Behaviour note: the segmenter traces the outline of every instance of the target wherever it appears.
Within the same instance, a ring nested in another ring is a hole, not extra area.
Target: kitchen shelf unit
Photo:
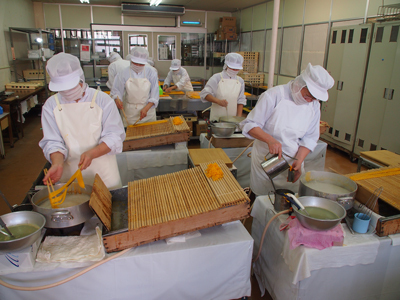
[[[17,82],[20,80],[25,80],[24,76],[19,76],[17,68],[17,62],[21,61],[25,62],[28,61],[32,62],[32,69],[36,69],[43,70],[43,74],[46,74],[46,62],[47,60],[44,56],[43,50],[44,46],[48,46],[51,45],[49,38],[51,31],[33,28],[26,28],[10,27],[9,30],[11,49],[13,56],[13,66],[14,70],[15,82]],[[14,34],[21,33],[26,34],[28,42],[28,46],[29,50],[40,50],[40,57],[36,58],[22,57],[16,57],[15,50]],[[47,81],[47,76],[43,76],[43,84],[45,88],[45,94],[46,100],[48,96]]]

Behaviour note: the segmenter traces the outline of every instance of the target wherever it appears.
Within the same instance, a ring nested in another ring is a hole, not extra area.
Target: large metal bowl
[[[225,122],[221,122],[219,123],[211,123],[211,125],[212,133],[219,137],[229,137],[234,133],[236,126],[236,124],[234,123]]]
[[[246,119],[246,117],[232,116],[224,116],[219,118],[219,122],[226,122],[238,124],[242,121]]]
[[[0,241],[0,252],[4,252],[17,251],[28,247],[34,243],[41,235],[41,231],[45,224],[46,220],[44,216],[39,213],[31,211],[21,211],[19,212],[14,212],[6,214],[1,216],[2,219],[8,227],[24,224],[31,224],[37,226],[38,228],[35,232],[28,235],[24,237],[7,241]]]
[[[331,220],[313,218],[299,213],[296,207],[292,207],[296,217],[299,221],[304,227],[309,229],[321,231],[325,231],[334,228],[346,215],[346,210],[338,203],[325,198],[316,197],[312,196],[304,196],[297,199],[306,207],[317,207],[325,209],[334,213],[339,217],[336,219],[329,219]]]
[[[356,182],[345,176],[337,174],[331,172],[319,171],[310,171],[301,176],[299,180],[300,183],[298,192],[299,196],[313,196],[325,198],[330,199],[337,202],[343,206],[347,210],[353,207],[354,202],[354,198],[358,187]],[[310,183],[314,181],[339,187],[344,189],[349,192],[343,193],[332,193],[328,191],[324,190],[318,190],[309,186]]]

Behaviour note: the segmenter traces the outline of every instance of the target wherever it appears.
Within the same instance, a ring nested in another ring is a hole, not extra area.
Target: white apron
[[[96,90],[91,102],[87,102],[66,104],[60,104],[57,93],[55,97],[57,105],[53,110],[58,127],[68,150],[68,157],[64,163],[62,176],[60,182],[67,182],[70,178],[77,170],[81,154],[97,146],[101,136],[102,126],[102,118],[103,112],[101,108],[97,105],[95,101],[98,91]],[[90,166],[82,172],[83,177],[85,184],[93,185],[95,175],[97,172],[109,190],[122,187],[121,180],[115,155],[103,155],[103,156],[93,159]]]
[[[236,79],[225,79],[222,77],[222,73],[220,73],[221,79],[218,85],[217,93],[216,94],[216,98],[220,99],[224,99],[228,101],[228,107],[226,108],[219,105],[215,103],[212,103],[210,113],[210,121],[219,121],[219,117],[233,116],[237,116],[237,102],[239,95],[241,87],[240,82]]]
[[[149,97],[149,93],[151,88],[151,84],[146,77],[144,72],[144,78],[134,78],[130,77],[125,84],[126,91],[126,95],[124,103],[124,110],[126,114],[129,124],[134,124],[140,117],[140,112],[146,105]],[[156,120],[156,111],[154,106],[147,111],[147,116],[137,123],[151,122]],[[125,118],[121,118],[123,119],[124,127],[128,127],[127,126]],[[132,70],[129,71],[132,72]]]
[[[187,81],[181,90],[185,92],[188,91],[193,91],[193,89],[192,85],[190,81]],[[173,74],[172,77],[175,84],[175,85],[180,81],[182,76],[178,74],[176,75]]]
[[[282,99],[279,101],[272,114],[262,129],[282,144],[282,151],[289,156],[295,157],[298,150],[298,139],[303,137],[306,133],[314,116],[314,112],[312,103],[301,105],[297,105],[290,99],[285,99],[282,85],[280,89]],[[256,139],[253,145],[251,156],[251,167],[250,186],[252,191],[257,195],[266,195],[273,191],[273,187],[267,175],[261,166],[261,162],[264,161],[265,157],[269,152],[269,148],[267,143],[260,141]],[[295,193],[298,193],[299,181],[293,183],[287,182],[287,170],[273,179],[274,184],[276,189],[288,189]],[[304,174],[304,163],[302,166],[302,174]]]

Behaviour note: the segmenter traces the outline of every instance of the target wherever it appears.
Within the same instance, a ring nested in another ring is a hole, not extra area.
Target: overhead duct
[[[173,6],[165,5],[151,6],[148,4],[125,3],[124,3],[121,4],[122,13],[125,14],[141,16],[171,16],[169,17],[176,16],[180,16],[185,14],[185,8],[182,6]]]

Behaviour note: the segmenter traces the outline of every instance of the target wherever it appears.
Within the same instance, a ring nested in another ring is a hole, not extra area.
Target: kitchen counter
[[[254,271],[262,293],[266,288],[272,298],[290,300],[296,299],[319,300],[356,299],[371,300],[376,299],[395,300],[399,299],[400,287],[398,283],[400,276],[400,246],[392,244],[392,239],[388,237],[380,238],[373,234],[351,234],[346,225],[342,223],[342,227],[345,233],[344,246],[327,248],[322,250],[301,246],[289,251],[287,232],[279,230],[279,225],[283,223],[288,216],[284,214],[272,222],[267,232],[260,257],[254,265]],[[256,198],[252,212],[253,220],[252,233],[255,243],[255,252],[258,252],[260,239],[265,226],[275,213],[273,206],[267,196],[261,196]],[[400,237],[394,238],[397,245]]]
[[[34,300],[51,299],[55,297],[60,300],[65,299],[94,299],[98,300],[121,299],[144,299],[148,300],[171,299],[193,300],[213,299],[218,300],[235,299],[251,295],[250,271],[253,248],[253,240],[241,223],[238,221],[200,230],[201,236],[187,240],[183,243],[174,243],[169,245],[163,240],[133,248],[127,253],[94,269],[78,278],[54,288],[31,292],[13,290],[0,285],[0,299],[27,299]],[[68,269],[36,263],[33,271],[29,272],[4,275],[0,278],[8,283],[23,286],[37,286],[53,283],[73,275],[82,270],[82,268],[72,268]]]

